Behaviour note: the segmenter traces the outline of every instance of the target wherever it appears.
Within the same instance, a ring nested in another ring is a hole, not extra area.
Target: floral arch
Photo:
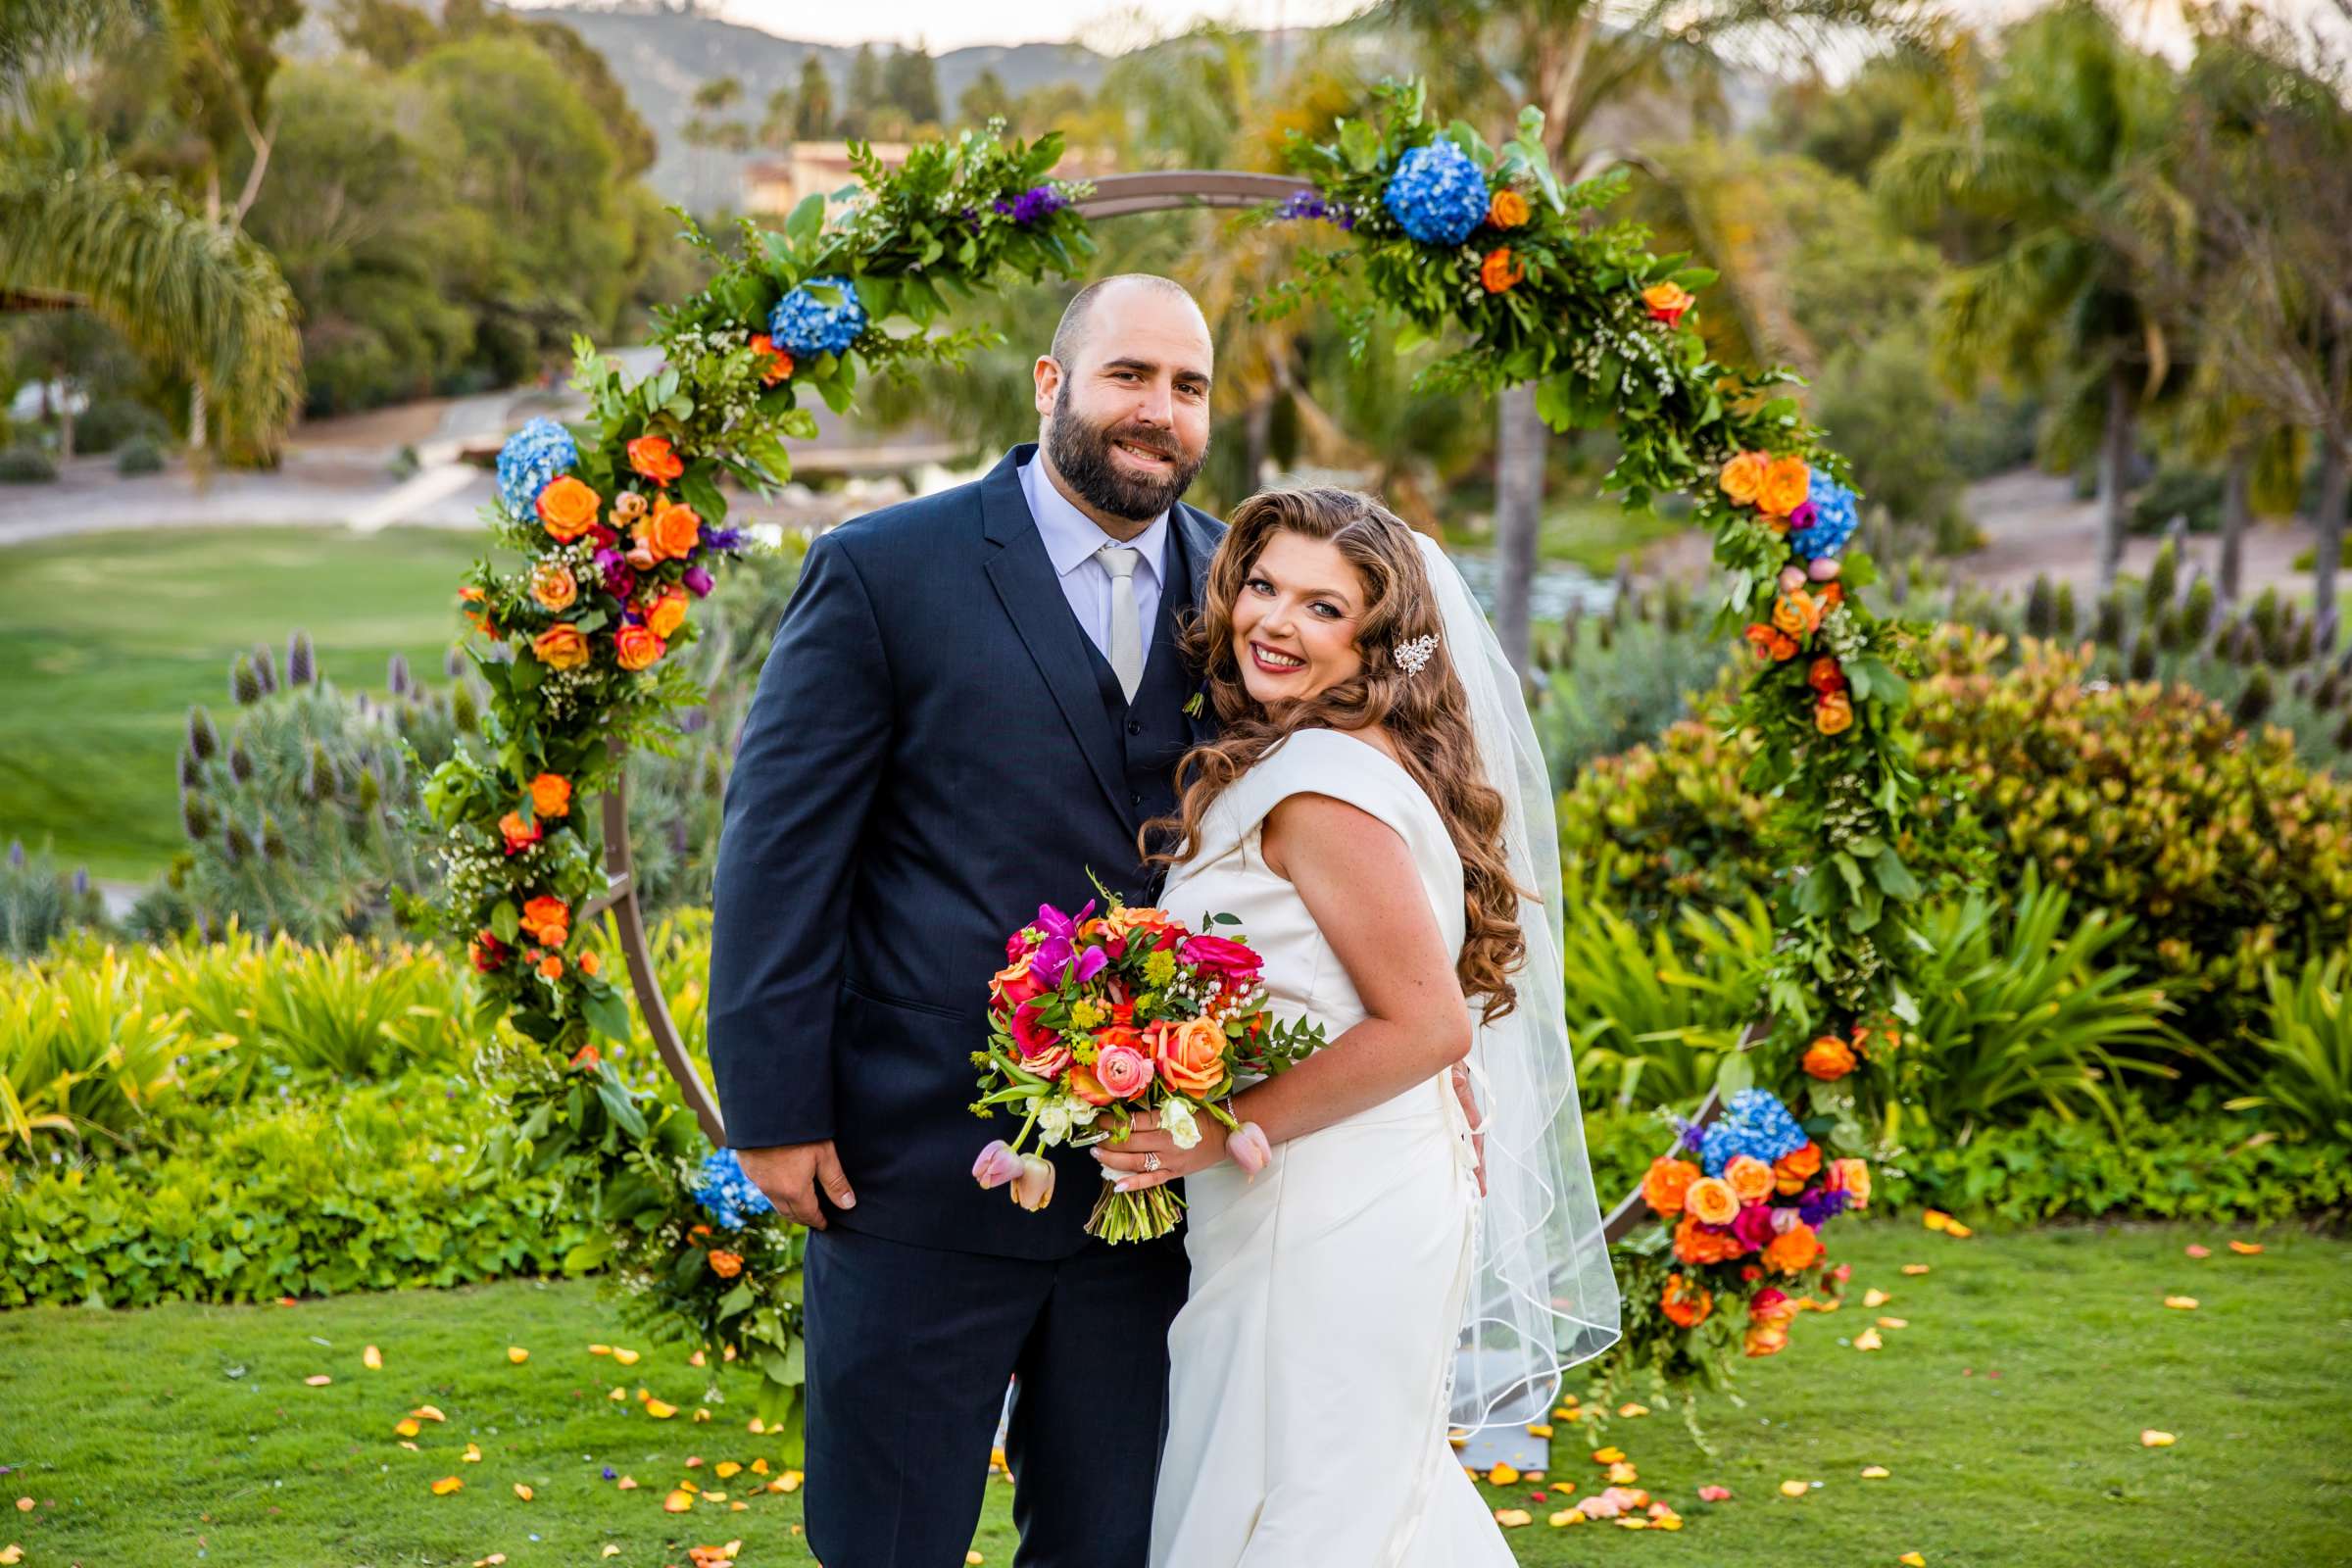
[[[982,132],[917,146],[895,171],[859,151],[860,198],[835,221],[812,196],[773,233],[751,228],[706,288],[659,317],[663,368],[633,383],[582,340],[574,382],[591,404],[578,425],[533,420],[501,453],[491,534],[527,560],[519,571],[477,563],[460,592],[477,633],[468,652],[491,693],[484,751],[443,763],[424,794],[444,840],[449,897],[425,918],[469,951],[491,1005],[532,1047],[512,1053],[514,1122],[495,1156],[578,1170],[604,1231],[568,1261],[613,1268],[643,1328],[754,1365],[765,1376],[757,1418],[798,1442],[800,1243],[721,1152],[719,1112],[672,1020],[652,962],[628,847],[625,758],[676,732],[667,715],[702,697],[671,651],[696,635],[693,607],[745,538],[727,525],[722,478],[762,492],[790,474],[786,442],[814,435],[809,395],[846,411],[860,372],[954,365],[987,337],[944,324],[958,304],[1003,279],[1077,275],[1093,249],[1088,226],[1102,218],[1194,207],[1249,209],[1267,221],[1326,223],[1332,242],[1257,309],[1275,315],[1318,296],[1396,315],[1412,348],[1451,332],[1460,343],[1419,372],[1428,385],[1482,393],[1528,381],[1553,428],[1616,424],[1621,455],[1603,484],[1637,507],[1679,492],[1715,538],[1720,628],[1756,652],[1734,720],[1756,744],[1744,786],[1774,800],[1773,842],[1783,867],[1766,1004],[1696,1119],[1607,1221],[1626,1288],[1628,1361],[1674,1379],[1780,1348],[1800,1289],[1827,1287],[1819,1226],[1869,1197],[1869,1156],[1898,1134],[1910,1081],[1907,907],[1920,891],[1904,857],[1918,785],[1905,760],[1903,638],[1862,603],[1871,563],[1844,551],[1856,521],[1844,470],[1788,394],[1788,372],[1733,370],[1711,361],[1688,315],[1712,272],[1649,252],[1644,228],[1593,217],[1624,189],[1622,172],[1561,187],[1530,108],[1498,148],[1466,123],[1432,123],[1417,83],[1384,86],[1374,115],[1292,147],[1293,176],[1191,171],[1054,182],[1058,138],[1024,144]],[[683,1105],[622,1077],[595,1038],[628,1039],[627,1000],[581,934],[610,913],[628,983]],[[602,863],[579,827],[587,796],[601,797]]]

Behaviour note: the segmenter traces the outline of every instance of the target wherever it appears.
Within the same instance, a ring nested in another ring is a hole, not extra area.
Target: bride
[[[1329,1045],[1298,1066],[1236,1094],[1237,1150],[1210,1118],[1189,1152],[1142,1117],[1135,1134],[1095,1153],[1125,1189],[1186,1180],[1191,1295],[1171,1330],[1170,1418],[1152,1518],[1152,1568],[1445,1568],[1511,1564],[1513,1555],[1448,1446],[1445,1429],[1544,1420],[1568,1366],[1602,1351],[1617,1337],[1617,1304],[1585,1155],[1563,1021],[1557,845],[1547,781],[1517,679],[1447,558],[1373,501],[1347,490],[1265,491],[1241,506],[1214,559],[1188,651],[1204,673],[1222,734],[1185,760],[1162,902],[1179,918],[1230,911],[1261,955],[1273,1010],[1321,1021]],[[1451,1082],[1460,1063],[1487,1111],[1475,1130]],[[1250,1123],[1272,1147],[1261,1164]]]

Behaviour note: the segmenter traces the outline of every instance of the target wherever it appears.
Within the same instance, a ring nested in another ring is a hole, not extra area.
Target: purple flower
[[[702,547],[721,552],[732,552],[740,549],[749,536],[744,530],[730,527],[713,527],[706,522],[699,533]]]
[[[995,205],[998,212],[1008,214],[1016,222],[1025,226],[1050,217],[1069,205],[1067,198],[1051,184],[1040,184],[1023,192],[1008,205],[1000,198]]]
[[[605,591],[616,599],[626,599],[637,586],[637,571],[628,564],[628,558],[616,550],[599,550],[596,554],[596,569],[605,574]]]
[[[1079,925],[1089,918],[1096,906],[1095,901],[1091,900],[1074,915],[1066,914],[1050,905],[1040,905],[1034,927],[1050,936],[1071,941],[1075,939]]]
[[[688,567],[681,579],[685,588],[698,597],[708,596],[715,584],[708,570],[698,564]]]
[[[1788,519],[1791,530],[1801,530],[1809,528],[1813,525],[1818,514],[1818,508],[1812,500],[1808,499],[1790,513]]]
[[[1801,1199],[1797,1208],[1800,1219],[1806,1224],[1817,1229],[1828,1219],[1839,1214],[1847,1205],[1849,1195],[1842,1191],[1833,1191],[1817,1186]]]
[[[1671,1119],[1678,1131],[1675,1153],[1694,1153],[1699,1150],[1704,1130],[1697,1122],[1670,1113]]]

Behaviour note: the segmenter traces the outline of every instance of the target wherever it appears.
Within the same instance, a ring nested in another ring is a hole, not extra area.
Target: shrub
[[[121,1148],[154,1132],[210,1074],[217,1044],[190,1036],[183,1013],[153,1004],[137,961],[108,948],[93,961],[62,964],[53,972],[0,970],[0,1147],[11,1152],[31,1152],[37,1145],[97,1140]]]
[[[22,958],[38,956],[69,931],[81,926],[103,927],[106,922],[103,901],[91,885],[86,869],[77,867],[70,876],[59,871],[47,852],[27,857],[20,841],[11,841],[5,859],[0,861],[0,958]]]
[[[119,474],[125,476],[149,475],[162,472],[166,466],[164,452],[154,441],[144,436],[138,436],[124,443],[119,450],[116,457],[116,467]]]
[[[2219,531],[2225,483],[2219,473],[2206,469],[2169,466],[2160,466],[2151,479],[2131,499],[2129,515],[2131,531],[2142,534],[2160,533],[2169,527],[2176,516],[2184,517],[2189,532],[2204,533]]]
[[[15,483],[50,482],[57,478],[57,466],[48,455],[37,447],[29,445],[17,445],[0,450],[0,482]]]
[[[171,423],[156,411],[132,399],[115,396],[98,398],[74,422],[75,451],[92,455],[122,450],[135,441],[159,448],[171,440]]]
[[[1743,911],[1686,909],[1671,929],[1663,921],[1641,929],[1596,897],[1570,895],[1563,940],[1568,1034],[1575,1048],[1579,1092],[1588,1105],[1673,1105],[1688,1111],[1714,1082],[1720,1061],[1756,1015],[1761,974],[1773,938],[1763,902],[1750,898]]]
[[[1643,611],[1620,625],[1592,617],[1572,617],[1558,637],[1546,640],[1539,653],[1543,695],[1532,715],[1556,786],[1566,787],[1589,762],[1657,737],[1670,725],[1698,711],[1734,657],[1702,619],[1675,606]]]
[[[2291,981],[2280,976],[2275,967],[2265,971],[2269,1007],[2264,1026],[2247,1031],[2262,1057],[2248,1064],[2259,1092],[2230,1102],[2230,1108],[2266,1107],[2272,1120],[2352,1147],[2352,1002],[2345,990],[2352,955],[2338,953],[2307,961]]]
[[[1746,737],[1726,738],[1714,727],[1688,720],[1671,726],[1655,745],[1640,747],[1620,757],[1597,759],[1586,767],[1558,802],[1563,879],[1570,885],[1582,884],[1642,925],[1673,919],[1685,904],[1734,908],[1771,893],[1775,873],[1761,846],[1770,803],[1739,785],[1755,744]]]

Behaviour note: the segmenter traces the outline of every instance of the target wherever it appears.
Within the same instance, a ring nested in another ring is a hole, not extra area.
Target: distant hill
[[[761,30],[703,16],[620,9],[558,6],[528,10],[533,19],[562,21],[604,54],[630,91],[632,103],[656,132],[661,148],[649,181],[663,197],[699,210],[733,201],[740,188],[737,158],[719,150],[690,147],[683,134],[695,88],[711,78],[733,74],[744,86],[744,101],[734,116],[756,124],[770,92],[797,85],[805,57],[813,53],[823,61],[837,100],[845,90],[855,48],[788,40]],[[1092,92],[1109,65],[1108,58],[1079,45],[972,46],[936,56],[941,101],[951,111],[981,71],[992,69],[1014,96],[1040,86],[1068,81]]]

